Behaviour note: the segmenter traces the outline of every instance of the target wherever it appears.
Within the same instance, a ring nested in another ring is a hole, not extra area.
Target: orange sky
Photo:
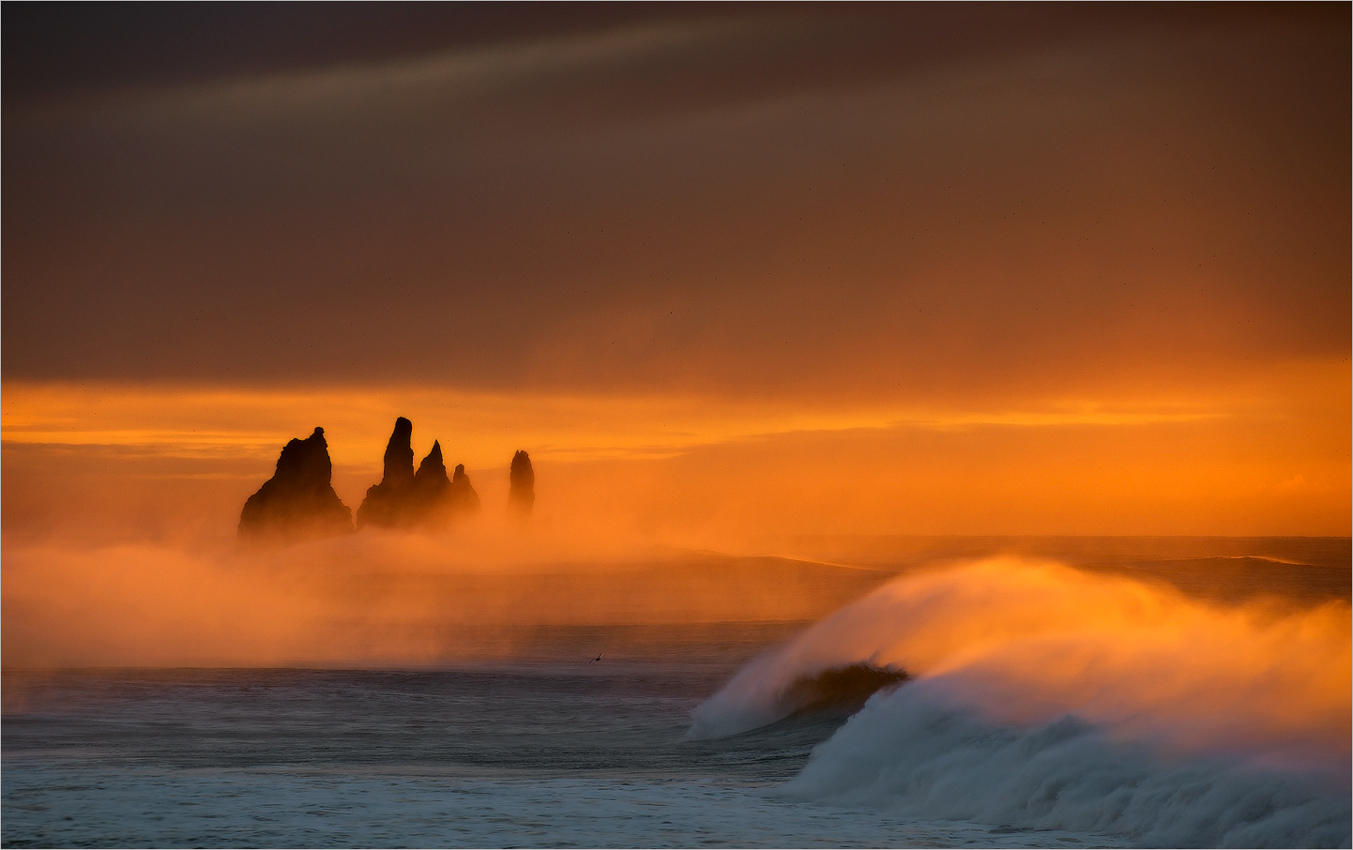
[[[16,16],[7,30],[47,44],[6,77],[3,360],[4,539],[53,535],[158,536],[175,527],[226,536],[288,439],[326,428],[339,495],[353,508],[375,478],[394,416],[410,416],[419,457],[437,438],[487,499],[501,500],[510,453],[524,447],[537,462],[540,522],[729,548],[772,533],[1349,534],[1350,518],[1349,59],[1347,7],[887,7],[769,6],[562,12],[527,27],[454,6],[416,13],[448,16],[397,31],[358,26],[330,49],[308,45],[297,22],[276,21],[275,42],[250,54],[202,37],[192,14],[234,16],[245,33],[275,10],[174,11],[185,52],[160,53],[155,33],[122,20],[123,47],[85,51],[80,33]]]
[[[243,500],[269,476],[281,443],[323,425],[335,464],[335,488],[351,508],[380,476],[381,453],[395,415],[411,416],[419,458],[439,439],[450,463],[464,463],[488,505],[505,500],[507,462],[518,447],[531,451],[537,471],[538,521],[672,543],[740,550],[756,540],[784,534],[1079,534],[1346,535],[1350,508],[1349,367],[1347,361],[1293,365],[1191,398],[1105,397],[983,408],[876,406],[689,396],[491,394],[428,388],[219,389],[152,385],[6,383],[3,421],[6,535],[62,533],[157,534],[178,525],[229,535]]]

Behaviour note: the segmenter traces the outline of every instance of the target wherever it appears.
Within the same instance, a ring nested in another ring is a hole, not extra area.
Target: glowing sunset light
[[[1353,524],[1353,87],[1349,3],[525,3],[5,4],[0,442],[5,841],[16,846],[1174,846],[1349,847]]]
[[[1192,422],[1254,413],[1248,399],[1220,409],[1216,401],[1187,404],[1176,400],[1156,404],[1052,403],[1033,410],[955,411],[786,399],[746,400],[684,396],[566,396],[534,393],[490,394],[435,388],[324,390],[289,389],[217,390],[207,388],[13,383],[8,386],[2,425],[5,440],[22,443],[128,445],[192,452],[272,450],[280,435],[299,429],[298,409],[337,432],[334,454],[344,462],[361,462],[344,454],[357,437],[379,441],[384,419],[404,410],[456,434],[462,448],[479,462],[489,440],[525,439],[564,459],[663,455],[694,447],[745,438],[795,432],[909,427],[938,430],[980,426],[1132,425]]]
[[[959,533],[1036,531],[1040,533],[1338,533],[1349,506],[1349,374],[1346,360],[1269,369],[1189,397],[1178,389],[1155,401],[1133,389],[1116,401],[1076,402],[1031,399],[1027,408],[925,405],[807,398],[482,392],[431,387],[216,388],[196,386],[11,382],[6,384],[2,434],[16,481],[44,457],[89,457],[88,474],[123,453],[178,461],[173,473],[155,478],[172,490],[174,478],[221,480],[220,499],[269,470],[280,443],[324,425],[340,492],[355,500],[379,468],[380,450],[396,415],[413,418],[418,452],[438,438],[454,462],[488,475],[491,490],[514,450],[527,446],[548,471],[546,480],[571,488],[573,508],[619,517],[685,517],[726,545],[734,524],[756,536],[799,523],[803,530],[837,533]],[[700,520],[682,495],[691,488],[718,498],[699,500]],[[682,520],[663,521],[670,533]],[[563,509],[545,504],[546,516]]]

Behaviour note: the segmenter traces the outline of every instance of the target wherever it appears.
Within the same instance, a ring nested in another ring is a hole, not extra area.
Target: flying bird
[[[597,662],[601,660],[602,658],[602,654],[598,654],[595,658],[590,661],[589,664]]]

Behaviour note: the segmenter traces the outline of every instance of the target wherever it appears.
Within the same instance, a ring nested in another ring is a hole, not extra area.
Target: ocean
[[[645,625],[562,625],[532,629],[509,657],[450,660],[416,669],[4,669],[0,838],[2,846],[273,846],[463,847],[1350,846],[1348,542],[1342,539],[1177,545],[1046,543],[1061,555],[1024,551],[993,558],[969,551],[895,551],[893,577],[824,619]],[[833,560],[884,563],[890,543],[875,541]]]

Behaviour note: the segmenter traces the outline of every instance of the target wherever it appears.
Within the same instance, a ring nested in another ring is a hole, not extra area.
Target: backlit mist
[[[5,846],[458,847],[1350,847],[1353,701],[1353,293],[1353,85],[1349,3],[9,3],[3,4],[3,309],[0,313],[0,626]]]
[[[280,647],[330,611],[283,579],[256,580],[233,547],[241,504],[269,477],[282,444],[325,428],[336,493],[353,512],[381,473],[381,449],[396,416],[410,417],[417,458],[438,440],[449,468],[462,463],[485,508],[429,542],[374,535],[260,558],[340,572],[369,556],[389,573],[411,558],[422,571],[575,570],[599,561],[668,559],[681,552],[813,557],[813,535],[1348,535],[1350,508],[1348,10],[1341,7],[693,7],[555,10],[515,23],[474,8],[408,9],[378,20],[362,6],[335,13],[334,31],[367,21],[370,36],[300,48],[293,11],[262,9],[275,38],[245,55],[204,40],[194,57],[151,43],[102,57],[81,51],[99,22],[6,12],[3,435],[6,660],[27,658],[53,634],[141,628],[140,607],[201,611],[200,623],[250,612],[259,646]],[[527,449],[538,475],[532,525],[515,533],[506,519],[508,463]],[[245,26],[233,11],[166,11],[188,39]],[[740,617],[695,588],[670,618]],[[169,659],[135,635],[123,660]],[[783,593],[784,619],[827,613]],[[240,660],[293,656],[235,641]],[[103,22],[144,41],[135,16]],[[70,658],[111,649],[91,635]]]

